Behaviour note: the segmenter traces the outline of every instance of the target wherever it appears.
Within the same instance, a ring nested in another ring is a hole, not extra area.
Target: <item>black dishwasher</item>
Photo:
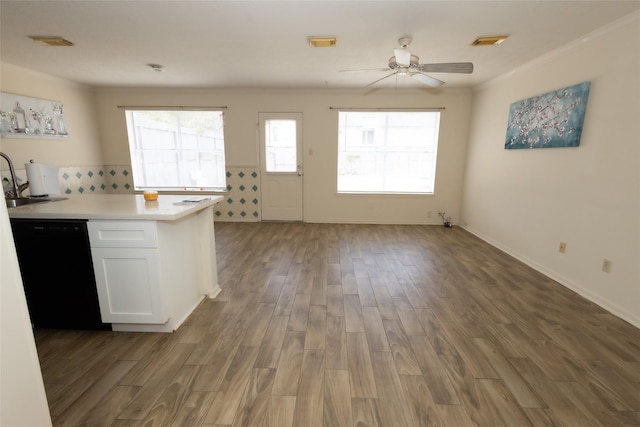
[[[67,220],[11,219],[11,224],[23,283],[32,324],[38,328],[111,330],[111,324],[102,323],[100,314],[86,220]]]

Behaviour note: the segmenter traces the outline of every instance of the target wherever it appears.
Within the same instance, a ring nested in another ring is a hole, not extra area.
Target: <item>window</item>
[[[339,116],[338,174],[338,193],[406,193],[429,194],[434,192],[434,185],[440,112],[412,111],[393,112],[377,111],[340,111]]]
[[[223,112],[210,110],[126,110],[126,116],[132,165],[134,186],[136,190],[152,189],[178,191],[218,191],[226,188],[223,121]]]

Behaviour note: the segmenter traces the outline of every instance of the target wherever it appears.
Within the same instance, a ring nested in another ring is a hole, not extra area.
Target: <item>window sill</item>
[[[428,197],[435,196],[435,193],[412,193],[408,192],[404,193],[398,192],[391,192],[387,193],[379,192],[338,192],[335,194],[339,197],[353,197],[351,196],[359,197],[364,196],[387,197]]]

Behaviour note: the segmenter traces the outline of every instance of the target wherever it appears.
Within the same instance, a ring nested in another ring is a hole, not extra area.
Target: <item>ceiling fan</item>
[[[401,49],[394,49],[394,55],[389,59],[388,68],[365,70],[340,70],[343,71],[391,71],[393,72],[368,84],[367,87],[375,84],[394,75],[398,75],[402,76],[407,75],[430,87],[437,87],[443,85],[444,82],[425,73],[464,73],[469,74],[473,72],[473,64],[469,62],[449,63],[420,64],[417,56],[410,53],[407,49],[413,39],[409,37],[403,37],[398,40]]]

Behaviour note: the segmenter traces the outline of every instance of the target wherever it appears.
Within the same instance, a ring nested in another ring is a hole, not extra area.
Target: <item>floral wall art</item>
[[[539,148],[558,147],[579,147],[590,86],[590,82],[584,82],[513,103],[510,107],[506,138],[505,149]]]
[[[63,104],[60,102],[0,92],[0,138],[68,138],[68,133],[64,116]]]

